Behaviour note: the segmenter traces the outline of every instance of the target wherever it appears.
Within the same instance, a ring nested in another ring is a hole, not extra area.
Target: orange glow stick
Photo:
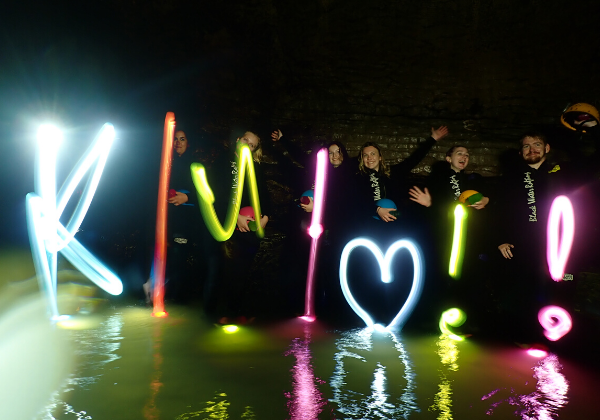
[[[175,130],[175,116],[173,112],[168,112],[165,119],[159,181],[156,224],[155,238],[154,265],[153,311],[152,316],[159,317],[163,317],[167,315],[164,306],[164,285],[166,266],[166,255],[167,235],[168,193],[172,161],[174,132]]]

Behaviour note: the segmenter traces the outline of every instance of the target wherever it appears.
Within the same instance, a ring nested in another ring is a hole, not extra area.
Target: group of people
[[[321,313],[339,313],[341,304],[338,278],[340,256],[346,243],[359,236],[373,238],[383,251],[394,241],[404,238],[414,239],[425,256],[427,273],[423,298],[417,314],[439,317],[441,309],[453,304],[482,318],[488,313],[515,320],[530,319],[537,322],[537,309],[548,304],[572,305],[574,282],[555,283],[549,278],[546,261],[546,224],[551,203],[556,196],[563,194],[583,202],[576,193],[578,185],[565,167],[549,162],[550,145],[544,133],[526,132],[519,140],[519,157],[497,182],[466,171],[470,158],[468,148],[459,144],[449,147],[444,161],[435,166],[430,176],[414,186],[409,174],[435,145],[448,136],[448,127],[431,128],[431,136],[419,144],[409,157],[393,165],[388,164],[379,145],[369,141],[360,148],[358,159],[351,158],[342,143],[335,141],[327,145],[329,161],[325,200],[324,229],[317,279],[317,305]],[[233,321],[245,315],[244,300],[249,269],[261,241],[250,231],[249,222],[254,221],[266,227],[273,216],[273,209],[261,165],[262,145],[257,133],[248,130],[235,141],[248,144],[255,162],[262,214],[257,218],[239,214],[235,234],[223,244],[216,244],[203,226],[189,169],[191,162],[188,139],[183,131],[177,131],[170,187],[178,191],[170,198],[169,223],[170,246],[167,273],[174,296],[188,293],[179,286],[197,284],[195,279],[179,280],[189,274],[184,267],[194,252],[199,253],[206,266],[203,295],[205,310],[223,322]],[[295,312],[301,313],[310,239],[306,233],[313,208],[312,194],[305,194],[314,188],[316,154],[291,153],[294,143],[287,141],[280,129],[271,133],[273,150],[287,183],[297,198],[281,226],[287,238],[280,260],[285,273],[285,297]],[[397,300],[381,286],[365,285],[365,276],[375,283],[379,275],[374,259],[365,254],[356,258],[348,270],[364,303],[383,322],[399,309]],[[453,210],[461,194],[469,189],[481,193],[468,207],[466,250],[462,279],[449,279],[447,270],[454,218]],[[208,179],[216,197],[227,197],[238,172],[234,144],[208,168]],[[216,214],[223,220],[230,201],[223,199],[215,201]],[[591,128],[597,118],[572,120]],[[250,204],[245,192],[241,208]]]

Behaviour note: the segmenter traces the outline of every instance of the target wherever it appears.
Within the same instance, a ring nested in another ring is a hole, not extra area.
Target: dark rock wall
[[[197,117],[205,131],[222,137],[229,126],[261,120],[264,126],[278,126],[305,144],[336,138],[345,142],[354,154],[365,140],[384,144],[389,160],[398,160],[407,154],[418,138],[425,138],[431,126],[448,125],[453,136],[431,154],[419,169],[422,174],[451,144],[460,143],[471,147],[472,159],[471,169],[490,175],[498,172],[497,156],[509,147],[517,134],[533,126],[556,127],[561,111],[569,101],[597,103],[600,63],[598,39],[599,4],[593,1],[449,0],[408,1],[316,0],[255,0],[239,2],[193,2],[175,1],[119,3],[122,17],[128,21],[131,36],[146,28],[148,42],[139,52],[174,57],[178,67],[193,72],[189,88],[196,92]],[[155,13],[158,9],[170,17],[167,24]]]

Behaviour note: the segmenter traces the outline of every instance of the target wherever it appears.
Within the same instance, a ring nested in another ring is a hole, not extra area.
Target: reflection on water
[[[205,419],[224,420],[231,418],[228,411],[230,404],[226,399],[227,393],[217,392],[213,399],[206,402],[206,407],[199,411],[182,414],[176,417],[176,420],[188,420],[194,418],[201,420]],[[241,420],[252,420],[256,418],[251,406],[246,406],[241,416]]]
[[[50,420],[145,420],[240,419],[275,420],[360,419],[434,419],[455,420],[489,418],[550,419],[597,418],[587,414],[596,410],[593,389],[598,373],[566,356],[532,359],[523,349],[505,348],[471,340],[456,342],[445,336],[408,333],[397,334],[381,333],[365,328],[348,331],[331,331],[325,323],[304,324],[293,321],[261,325],[242,325],[237,333],[229,334],[204,320],[199,312],[185,308],[173,309],[167,319],[155,319],[145,308],[107,309],[107,313],[84,317],[91,329],[63,330],[72,340],[77,353],[73,372],[39,419]],[[43,379],[43,375],[33,371],[27,383]],[[561,363],[569,374],[569,384],[562,373]],[[31,419],[23,417],[5,417],[10,420]]]
[[[310,324],[304,324],[304,338],[295,338],[285,356],[294,355],[296,362],[292,369],[292,381],[293,391],[285,394],[288,400],[288,409],[291,420],[308,420],[317,419],[326,404],[322,394],[319,390],[317,384],[323,384],[325,381],[315,378],[311,361],[312,357],[309,346],[311,341]]]
[[[452,382],[449,378],[450,372],[457,372],[459,368],[457,361],[459,353],[456,341],[450,338],[448,334],[442,334],[436,342],[437,349],[437,353],[443,366],[442,368],[438,369],[440,381],[438,393],[434,396],[434,404],[428,409],[431,411],[439,411],[438,420],[449,420],[453,419],[452,410]]]
[[[495,408],[506,402],[511,405],[518,407],[514,414],[524,420],[543,420],[547,419],[558,418],[558,411],[568,403],[567,397],[567,393],[569,389],[569,383],[564,376],[559,372],[562,368],[556,355],[552,354],[541,360],[533,369],[534,371],[533,377],[537,380],[536,391],[529,394],[521,395],[513,395],[503,400],[493,403],[487,414],[493,414]],[[481,400],[486,400],[499,393],[500,388],[484,396]],[[514,394],[513,389],[510,394]]]
[[[102,322],[98,328],[73,330],[73,341],[75,348],[75,352],[79,365],[77,371],[70,375],[64,386],[51,397],[51,401],[42,414],[42,420],[54,420],[59,411],[71,418],[86,420],[93,419],[84,411],[77,411],[70,405],[64,401],[66,394],[77,389],[87,389],[102,376],[106,365],[120,358],[117,352],[123,339],[121,331],[123,326],[122,313],[115,313]]]
[[[145,420],[158,420],[159,418],[160,412],[156,405],[156,398],[163,384],[161,381],[162,373],[163,355],[161,350],[162,344],[162,329],[164,328],[164,324],[158,323],[153,324],[153,330],[152,334],[153,338],[153,342],[152,346],[153,352],[152,356],[153,362],[153,371],[150,384],[150,397],[142,410],[144,415]]]
[[[390,402],[391,397],[387,377],[387,368],[380,360],[375,360],[375,367],[370,388],[371,395],[366,395],[362,392],[349,389],[349,371],[345,366],[349,359],[354,359],[364,363],[373,364],[373,331],[370,327],[343,332],[336,342],[337,351],[335,355],[336,366],[331,381],[334,397],[330,400],[337,404],[339,412],[352,418],[358,418],[367,419],[372,418],[389,419],[406,418],[414,411],[419,411],[414,391],[416,387],[415,376],[411,362],[398,335],[390,332],[393,346],[399,353],[404,372],[403,376],[406,382],[403,392],[396,403]],[[387,334],[377,338],[387,338]],[[360,353],[366,353],[363,357]],[[394,382],[393,387],[397,387]]]

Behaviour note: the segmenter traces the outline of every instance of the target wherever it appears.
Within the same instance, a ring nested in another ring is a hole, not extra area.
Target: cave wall
[[[139,34],[140,27],[165,27],[161,30],[148,31],[146,44],[138,52],[175,57],[178,68],[190,68],[189,88],[195,92],[196,117],[205,134],[222,138],[231,126],[263,126],[263,136],[277,126],[310,149],[314,143],[337,139],[343,141],[354,155],[365,140],[381,143],[389,160],[396,161],[407,155],[416,142],[428,135],[431,126],[448,125],[452,136],[437,147],[417,170],[424,175],[434,160],[442,158],[447,147],[461,143],[471,148],[471,169],[487,175],[498,174],[498,155],[513,146],[517,135],[530,127],[557,128],[561,112],[568,103],[586,102],[598,105],[600,60],[597,47],[599,6],[596,2],[496,0],[361,1],[357,0],[253,0],[240,2],[222,1],[209,2],[169,1],[121,2],[117,5],[132,34]],[[170,17],[168,26],[157,17],[157,9]],[[146,70],[160,75],[172,71],[172,67]]]

